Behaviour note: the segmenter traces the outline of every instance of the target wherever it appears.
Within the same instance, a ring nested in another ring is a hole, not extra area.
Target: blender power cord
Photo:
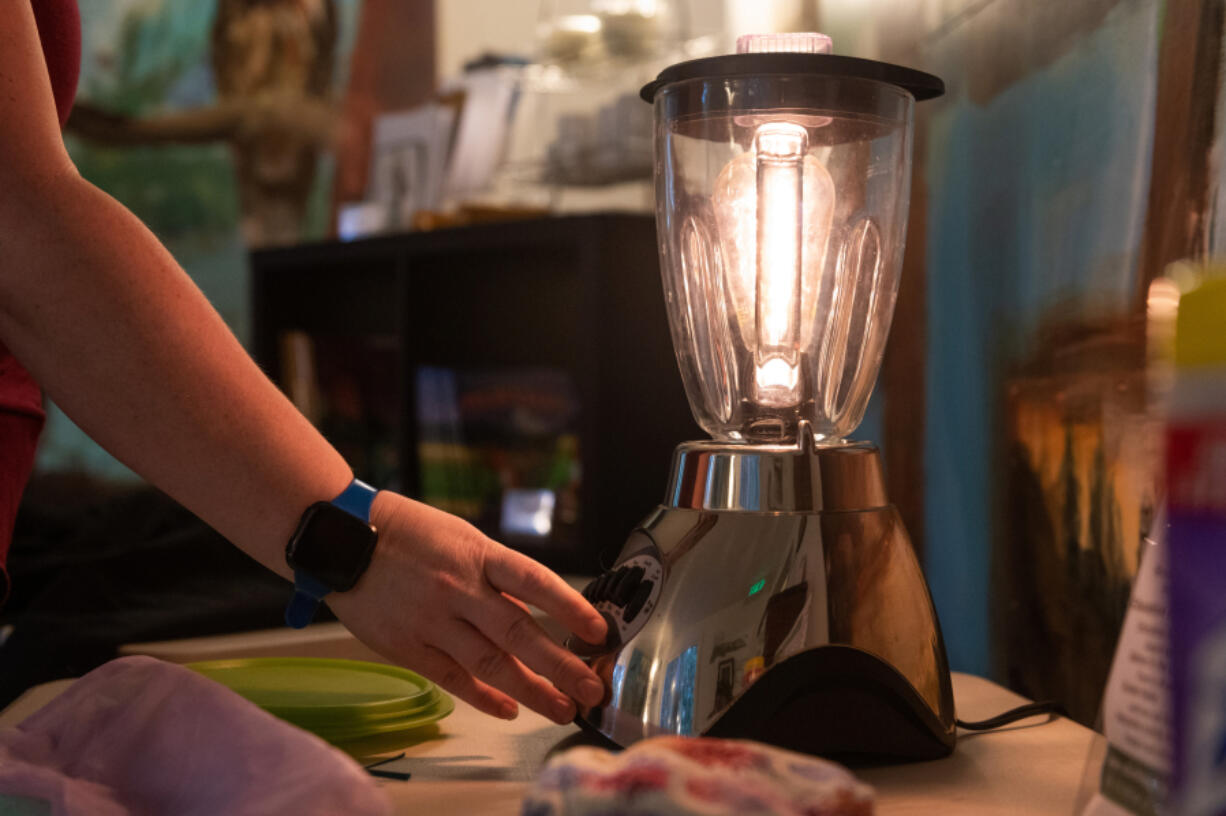
[[[997,729],[1022,719],[1043,714],[1063,716],[1067,717],[1067,712],[1063,704],[1058,701],[1049,700],[1035,702],[1020,706],[1006,711],[988,719],[970,722],[959,719],[955,720],[956,725],[964,730],[977,731],[987,731]]]

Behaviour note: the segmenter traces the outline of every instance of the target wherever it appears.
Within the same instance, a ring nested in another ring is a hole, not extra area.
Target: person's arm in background
[[[256,366],[189,278],[155,237],[125,208],[79,176],[64,149],[30,5],[16,1],[0,15],[0,338],[70,418],[118,459],[176,499],[265,566],[289,578],[283,550],[305,508],[338,495],[353,478],[348,465]],[[492,541],[459,519],[385,490],[376,497],[370,516],[380,535],[372,564],[353,591],[330,594],[327,602],[356,636],[387,658],[414,668],[485,712],[506,717],[516,712],[511,696],[561,723],[575,712],[565,694],[593,705],[603,691],[599,680],[582,662],[553,642],[509,596],[535,604],[587,640],[602,641],[606,626],[596,611],[551,571]]]

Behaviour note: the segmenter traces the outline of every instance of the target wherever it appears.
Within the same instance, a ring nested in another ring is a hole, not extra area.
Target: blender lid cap
[[[667,85],[685,80],[792,74],[808,74],[873,80],[894,85],[908,91],[918,102],[943,95],[945,88],[942,80],[931,74],[885,62],[848,56],[818,53],[803,53],[769,52],[732,54],[688,60],[665,68],[656,78],[641,89],[640,96],[646,102],[653,102],[657,92]]]

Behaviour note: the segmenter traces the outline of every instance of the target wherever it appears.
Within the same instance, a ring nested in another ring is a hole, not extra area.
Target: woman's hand
[[[604,694],[603,683],[581,660],[551,639],[525,610],[524,602],[537,606],[587,642],[603,642],[607,626],[600,615],[556,574],[529,558],[496,543],[459,518],[385,490],[376,496],[370,516],[380,535],[371,564],[354,589],[327,597],[332,610],[360,640],[388,659],[419,672],[478,709],[509,720],[518,714],[514,698],[557,723],[571,722],[576,712],[572,698],[590,706],[599,704]]]

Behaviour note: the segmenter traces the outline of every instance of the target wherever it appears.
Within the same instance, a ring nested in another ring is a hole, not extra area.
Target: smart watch
[[[312,621],[323,598],[332,592],[344,592],[353,588],[370,563],[377,540],[377,530],[369,521],[370,509],[378,490],[355,478],[344,491],[330,502],[316,502],[307,508],[286,548],[286,559],[294,574],[294,592],[285,611],[285,623],[292,628],[303,628]]]

